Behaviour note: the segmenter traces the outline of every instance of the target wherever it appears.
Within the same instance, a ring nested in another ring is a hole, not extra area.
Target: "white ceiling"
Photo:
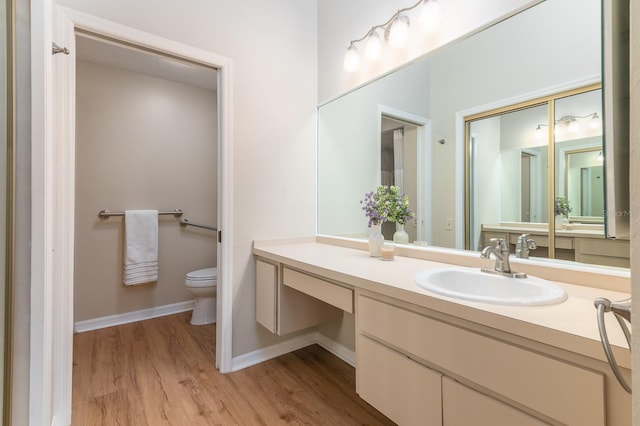
[[[88,35],[79,34],[76,38],[76,55],[78,59],[101,64],[163,79],[215,91],[217,87],[217,69],[184,61],[160,54],[138,49],[106,40],[102,40]]]

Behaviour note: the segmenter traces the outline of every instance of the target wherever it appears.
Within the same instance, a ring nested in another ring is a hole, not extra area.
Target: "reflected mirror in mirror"
[[[491,114],[487,117],[469,121],[470,207],[470,247],[477,251],[490,244],[490,238],[505,238],[510,233],[544,233],[548,228],[548,139],[536,129],[547,125],[548,115],[548,106],[544,104],[499,114]],[[541,250],[536,255],[543,252],[544,244],[540,241]]]
[[[566,168],[565,181],[565,189],[568,199],[577,200],[569,216],[569,222],[586,223],[590,222],[603,223],[604,199],[604,193],[603,156],[601,148],[565,152],[565,162]]]

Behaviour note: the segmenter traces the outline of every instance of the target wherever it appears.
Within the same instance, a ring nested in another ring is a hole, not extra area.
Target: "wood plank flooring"
[[[193,326],[189,324],[190,312],[74,335],[73,398],[73,426],[101,425],[151,426],[164,425],[268,425],[295,424],[318,425],[390,425],[394,424],[355,394],[355,369],[318,346],[314,345],[237,372],[223,375],[214,368],[215,340],[215,326]]]

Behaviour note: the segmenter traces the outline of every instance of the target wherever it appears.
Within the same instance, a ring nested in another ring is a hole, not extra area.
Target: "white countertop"
[[[544,306],[508,306],[478,303],[445,297],[423,290],[415,284],[413,278],[416,273],[431,268],[440,268],[449,264],[407,257],[396,256],[394,261],[385,261],[370,257],[368,251],[319,242],[314,238],[294,240],[255,241],[253,251],[255,255],[278,262],[352,286],[375,292],[460,318],[593,358],[606,361],[600,340],[593,301],[598,297],[605,297],[611,300],[619,300],[629,297],[629,293],[560,282],[556,282],[568,293],[568,299],[560,304]],[[623,333],[612,314],[606,314],[607,331],[617,360],[620,366],[630,369],[631,358]],[[451,263],[456,263],[455,255],[451,255]]]

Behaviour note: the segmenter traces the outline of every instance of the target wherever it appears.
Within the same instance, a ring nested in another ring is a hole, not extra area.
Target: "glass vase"
[[[393,241],[396,243],[404,244],[408,244],[409,242],[409,236],[407,232],[406,232],[404,228],[404,224],[398,223],[396,223],[396,231],[393,236]]]
[[[384,242],[384,238],[381,232],[379,223],[375,225],[372,225],[372,231],[369,237],[369,246],[370,256],[375,257],[381,257],[381,249]]]

